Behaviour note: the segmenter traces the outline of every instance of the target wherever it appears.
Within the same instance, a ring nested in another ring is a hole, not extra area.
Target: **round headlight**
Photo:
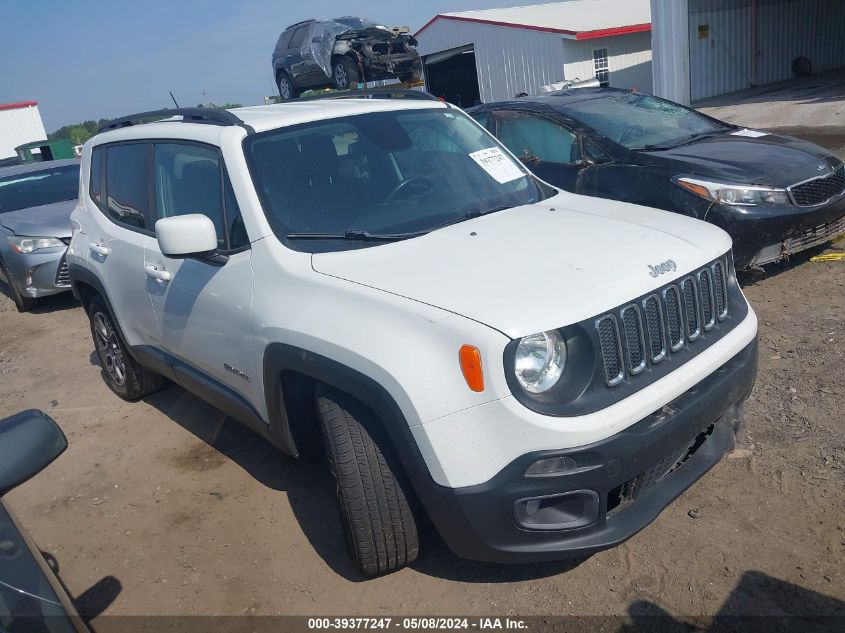
[[[552,388],[559,380],[565,367],[567,358],[566,346],[558,331],[547,331],[522,338],[519,343],[515,355],[514,370],[519,383],[526,391],[536,394],[545,392]]]

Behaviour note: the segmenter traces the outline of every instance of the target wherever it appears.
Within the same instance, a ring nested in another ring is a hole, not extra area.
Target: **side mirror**
[[[596,162],[592,159],[588,157],[584,157],[579,159],[575,162],[575,166],[580,170],[596,165]]]
[[[159,219],[155,225],[155,231],[160,250],[164,255],[174,258],[184,258],[192,256],[212,257],[217,249],[218,245],[216,230],[212,221],[206,216],[202,214],[189,214]]]
[[[40,472],[60,455],[67,447],[67,442],[63,433],[54,420],[39,410],[28,410],[0,420],[0,497]]]

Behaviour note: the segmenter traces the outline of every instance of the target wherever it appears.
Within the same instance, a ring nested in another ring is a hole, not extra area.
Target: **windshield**
[[[0,179],[0,213],[49,204],[61,201],[77,199],[79,187],[79,165],[66,166],[27,172]]]
[[[518,162],[505,153],[495,139],[465,115],[452,109],[436,108],[371,113],[316,122],[279,129],[246,137],[245,151],[255,185],[269,221],[277,237],[296,250],[336,250],[359,247],[367,240],[412,237],[463,219],[509,207],[534,203],[544,197],[543,190]],[[318,244],[321,239],[335,242]]]
[[[671,146],[688,139],[724,130],[728,128],[687,108],[652,96],[635,93],[620,93],[614,95],[567,104],[567,114],[594,129],[606,137],[629,149],[654,149]]]
[[[344,25],[356,30],[361,30],[369,28],[376,28],[379,26],[367,18],[353,17],[346,17],[337,18],[333,21]]]

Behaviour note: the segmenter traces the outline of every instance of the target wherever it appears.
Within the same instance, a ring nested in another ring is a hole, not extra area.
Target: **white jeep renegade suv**
[[[161,121],[137,125],[140,114],[113,122],[83,146],[81,197],[72,217],[73,236],[67,256],[74,292],[85,306],[105,379],[116,394],[130,401],[145,397],[169,378],[266,437],[284,453],[297,457],[322,434],[351,554],[363,574],[389,573],[418,556],[418,518],[425,512],[456,555],[487,561],[536,561],[583,555],[621,543],[644,527],[732,447],[756,373],[756,318],[735,280],[729,235],[712,225],[663,211],[558,191],[535,178],[494,138],[456,107],[397,91],[384,98],[322,99],[227,111],[177,110],[156,113]]]

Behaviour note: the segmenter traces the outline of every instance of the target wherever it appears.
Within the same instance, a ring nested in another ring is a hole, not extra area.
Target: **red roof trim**
[[[576,40],[583,40],[603,37],[607,37],[634,33],[651,31],[651,23],[644,23],[646,24],[633,25],[592,31],[580,32],[576,35]]]
[[[574,36],[577,40],[612,36],[647,31],[651,30],[651,23],[617,27],[592,31],[584,31],[580,32],[571,30],[490,20],[470,17],[437,14],[413,35],[418,36],[438,19],[475,23],[552,33]]]
[[[23,101],[19,102],[4,104],[0,104],[0,111],[7,110],[23,108],[36,106],[38,105],[37,101]]]

